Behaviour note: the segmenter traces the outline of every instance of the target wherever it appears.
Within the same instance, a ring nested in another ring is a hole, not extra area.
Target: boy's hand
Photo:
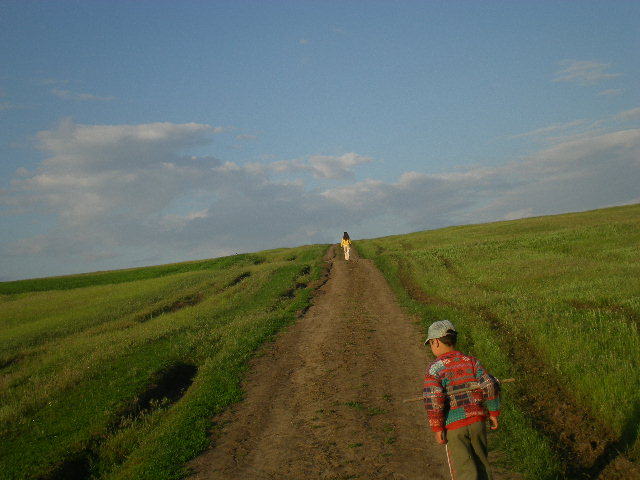
[[[497,430],[499,426],[498,417],[496,416],[491,416],[489,417],[490,429],[493,430]]]
[[[447,443],[446,436],[446,431],[442,430],[444,431],[435,432],[435,439],[438,444],[444,445]]]

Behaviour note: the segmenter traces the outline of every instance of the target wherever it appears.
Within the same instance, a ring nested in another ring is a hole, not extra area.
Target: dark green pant
[[[452,473],[452,480],[492,480],[493,478],[488,461],[486,423],[482,421],[467,426],[452,430],[446,431],[447,445],[447,453]]]

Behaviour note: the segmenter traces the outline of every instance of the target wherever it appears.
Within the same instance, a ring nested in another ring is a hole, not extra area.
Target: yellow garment
[[[344,247],[346,245],[351,245],[352,243],[351,239],[346,240],[343,238],[341,242],[341,246]]]

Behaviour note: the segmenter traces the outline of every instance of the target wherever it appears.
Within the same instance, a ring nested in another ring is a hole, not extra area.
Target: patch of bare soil
[[[360,259],[353,249],[350,261],[344,261],[338,247],[332,246],[326,259],[331,269],[326,283],[317,291],[313,305],[299,321],[284,332],[256,358],[244,386],[247,398],[215,420],[214,446],[189,464],[195,473],[191,479],[435,479],[450,479],[444,447],[436,445],[429,430],[422,402],[402,403],[402,399],[420,396],[424,370],[430,358],[422,343],[422,336],[413,319],[403,314],[385,280],[371,261]],[[500,474],[498,479],[517,478],[512,475]]]

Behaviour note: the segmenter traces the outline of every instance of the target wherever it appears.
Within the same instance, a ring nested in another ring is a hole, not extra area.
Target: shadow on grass
[[[118,419],[113,425],[108,435],[98,435],[91,440],[80,450],[72,453],[49,473],[38,478],[38,480],[87,480],[95,478],[94,466],[99,464],[99,455],[100,447],[111,435],[115,435],[127,419],[135,418],[148,412],[160,405],[166,406],[176,403],[186,392],[191,385],[197,372],[197,366],[183,363],[177,363],[157,373],[155,378],[145,391],[140,394],[131,404],[131,405],[118,415]]]
[[[624,455],[635,442],[637,433],[640,426],[640,404],[636,404],[633,411],[628,418],[619,440],[615,442],[610,443],[604,451],[598,458],[591,469],[587,473],[590,478],[598,478],[601,473],[613,462],[621,455]],[[638,467],[635,473],[640,475],[640,467]]]

